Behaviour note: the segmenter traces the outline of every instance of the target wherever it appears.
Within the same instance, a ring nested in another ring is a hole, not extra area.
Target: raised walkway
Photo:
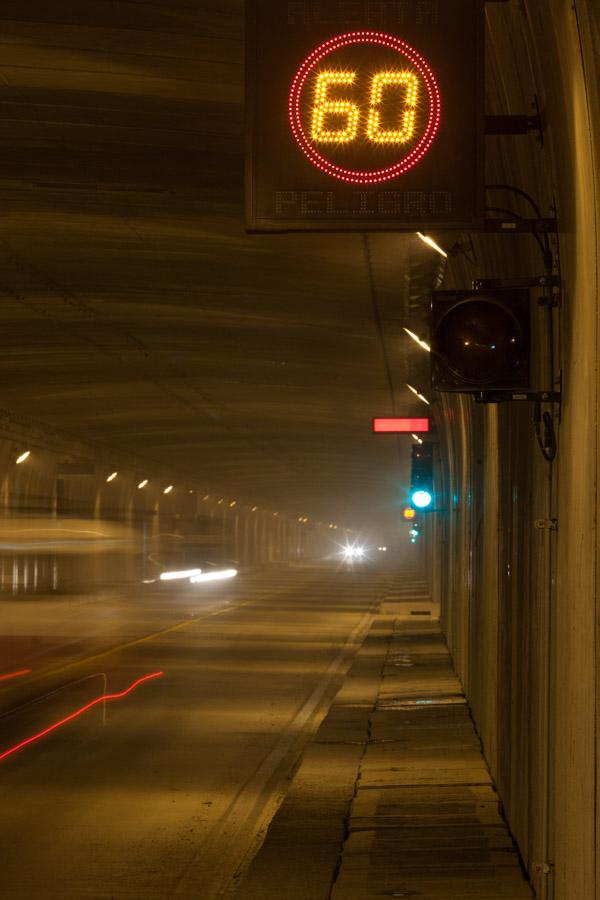
[[[530,900],[534,895],[525,879],[490,776],[459,680],[455,676],[433,605],[424,598],[417,582],[388,597],[329,711],[308,749],[257,856],[238,884],[235,900],[372,900],[392,897],[425,900]]]

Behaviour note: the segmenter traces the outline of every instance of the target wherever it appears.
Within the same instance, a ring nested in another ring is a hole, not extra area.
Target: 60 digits
[[[386,70],[375,73],[370,79],[369,108],[365,129],[367,139],[375,144],[405,144],[414,137],[419,90],[419,77],[412,72],[405,70],[394,71]],[[326,70],[319,73],[316,80],[314,104],[312,110],[311,137],[314,142],[331,143],[351,143],[357,138],[362,116],[361,108],[349,100],[340,100],[330,99],[329,93],[331,86],[344,85],[354,85],[357,81],[357,71],[338,71]],[[381,108],[386,88],[401,88],[405,94],[400,119],[400,129],[383,129],[381,122]],[[344,116],[346,120],[345,127],[332,130],[326,128],[326,120],[329,115]]]

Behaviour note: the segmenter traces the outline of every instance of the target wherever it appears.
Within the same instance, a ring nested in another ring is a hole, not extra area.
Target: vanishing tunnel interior
[[[141,2],[6,0],[2,7],[0,230],[0,773],[5,795],[0,858],[7,898],[144,898],[363,900],[385,896],[575,900],[598,899],[598,373],[600,16],[595,0],[318,0],[180,0]]]

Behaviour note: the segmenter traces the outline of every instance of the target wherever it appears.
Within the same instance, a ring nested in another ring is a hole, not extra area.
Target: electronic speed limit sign
[[[247,5],[247,226],[254,231],[309,230],[414,230],[424,227],[475,227],[481,224],[483,183],[483,30],[482,3],[477,0],[402,0],[386,2],[332,0],[297,2],[254,0]]]

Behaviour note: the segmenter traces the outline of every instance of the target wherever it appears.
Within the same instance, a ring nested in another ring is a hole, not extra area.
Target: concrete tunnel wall
[[[544,147],[514,153],[507,144],[498,174],[531,190],[555,196],[560,229],[559,248],[563,287],[562,308],[555,312],[554,375],[562,368],[563,396],[558,455],[552,465],[544,460],[535,444],[529,404],[479,407],[463,395],[442,395],[440,415],[448,503],[440,546],[443,625],[458,674],[463,682],[506,815],[538,897],[547,900],[589,900],[600,896],[598,837],[598,601],[597,597],[598,435],[598,265],[600,246],[598,226],[600,157],[598,130],[600,103],[597,49],[600,44],[599,10],[593,3],[528,2],[519,10],[512,4],[487,4],[491,75],[500,112],[524,112],[501,70],[530,68],[531,85],[537,94],[545,121]],[[513,242],[503,261],[496,250],[487,251],[486,269],[500,262],[500,275],[531,273],[536,257],[522,254],[523,241]],[[540,319],[534,349],[536,377],[548,384],[550,351]],[[450,287],[469,282],[466,266],[460,260],[450,264]]]

